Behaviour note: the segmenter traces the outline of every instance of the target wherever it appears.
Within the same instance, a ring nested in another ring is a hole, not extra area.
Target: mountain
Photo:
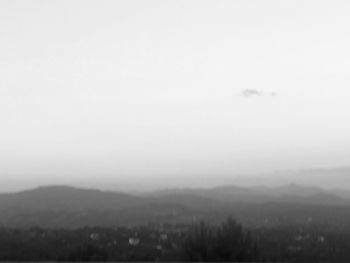
[[[297,196],[306,197],[314,195],[322,194],[326,194],[328,192],[327,191],[319,187],[309,186],[304,186],[292,183],[290,184],[274,187],[268,187],[260,188],[258,187],[254,189],[277,196],[287,195],[290,196]]]
[[[151,196],[164,197],[171,195],[191,195],[198,196],[209,199],[223,202],[248,203],[263,203],[271,200],[270,195],[250,188],[245,188],[237,186],[222,186],[213,188],[206,189],[198,188],[176,189],[171,189],[156,191],[150,193]]]
[[[253,186],[257,184],[273,186],[276,187],[280,185],[287,185],[292,183],[296,183],[300,185],[310,185],[317,186],[325,188],[343,188],[350,189],[350,169],[349,165],[344,167],[329,168],[317,169],[307,169],[284,171],[276,171],[272,173],[262,174],[257,175],[249,174],[236,177],[234,183],[236,184],[248,186]]]
[[[165,198],[145,197],[131,195],[118,192],[107,192],[90,189],[81,189],[65,186],[49,186],[16,193],[4,194],[0,194],[0,225],[20,227],[32,226],[55,227],[62,227],[66,228],[86,226],[107,226],[141,224],[146,223],[151,221],[174,220],[180,219],[184,221],[190,221],[195,214],[202,214],[209,210],[210,211],[216,210],[223,205],[217,201],[194,195],[169,195]]]
[[[101,211],[106,210],[110,210],[114,211],[126,207],[138,204],[140,202],[140,198],[123,193],[111,192],[106,192],[90,189],[81,189],[65,186],[48,186],[17,193],[5,194],[0,194],[0,210],[15,208],[24,212],[26,211],[31,212],[35,211],[52,210],[60,211],[61,210],[69,211],[92,210],[97,210]]]
[[[346,197],[345,191],[335,190],[330,191],[315,187],[306,187],[298,185],[287,185],[273,188],[261,187],[248,188],[233,186],[225,186],[206,189],[170,189],[157,191],[140,195],[134,195],[117,192],[107,192],[90,189],[81,189],[65,186],[57,186],[43,187],[16,193],[0,194],[0,225],[14,227],[25,227],[34,226],[62,228],[74,228],[86,226],[109,226],[146,224],[152,222],[188,223],[204,218],[213,222],[218,222],[228,216],[232,215],[246,224],[256,225],[263,224],[274,224],[298,222],[308,222],[308,218],[313,218],[317,222],[329,221],[337,224],[350,221],[350,198]]]
[[[341,191],[330,191],[317,187],[303,186],[295,184],[282,185],[284,186],[273,187],[259,186],[253,187],[223,186],[206,189],[186,188],[188,189],[171,189],[156,191],[149,194],[152,196],[167,196],[173,194],[183,195],[184,194],[189,194],[227,203],[261,204],[266,203],[298,203],[307,204],[330,205],[343,205],[350,204],[350,191],[349,194],[349,198],[345,198],[346,196],[344,190],[342,195],[338,195]]]

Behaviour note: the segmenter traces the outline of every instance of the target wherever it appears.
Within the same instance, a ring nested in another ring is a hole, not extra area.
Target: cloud
[[[267,92],[261,91],[254,89],[245,89],[240,92],[240,96],[247,98],[262,96],[269,96],[273,97],[277,96],[277,93],[275,92]]]
[[[241,94],[242,96],[247,97],[261,96],[262,95],[260,91],[253,89],[246,89],[242,91]]]

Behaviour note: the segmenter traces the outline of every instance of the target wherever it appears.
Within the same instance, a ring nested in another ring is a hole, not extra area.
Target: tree
[[[191,261],[234,261],[238,262],[243,261],[253,261],[258,259],[258,250],[257,245],[254,241],[250,233],[244,230],[242,226],[230,217],[223,224],[215,228],[206,225],[203,221],[193,227],[184,243],[185,259]]]
[[[184,243],[184,250],[186,259],[192,261],[209,261],[213,260],[212,255],[212,249],[214,238],[212,228],[207,225],[202,221],[200,223],[192,227]]]
[[[103,249],[97,246],[90,244],[85,244],[80,246],[69,254],[69,261],[106,261],[108,257],[107,252]]]
[[[245,250],[245,240],[242,226],[230,217],[218,228],[216,236],[215,249],[215,255],[218,257],[217,260],[222,261],[242,261],[244,256]]]

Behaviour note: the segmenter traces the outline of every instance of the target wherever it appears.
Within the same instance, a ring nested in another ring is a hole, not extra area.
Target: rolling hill
[[[63,228],[74,228],[88,226],[112,226],[146,224],[151,222],[191,223],[202,218],[214,222],[218,222],[231,214],[244,224],[255,225],[269,225],[293,223],[308,223],[311,217],[312,222],[339,224],[350,222],[350,200],[347,196],[345,190],[326,191],[320,188],[295,185],[286,185],[278,188],[256,187],[248,188],[233,186],[226,186],[207,189],[171,189],[145,193],[141,195],[134,195],[117,192],[107,192],[90,189],[81,189],[65,186],[55,186],[45,187],[14,193],[0,194],[0,225],[11,227],[28,227],[33,226]]]

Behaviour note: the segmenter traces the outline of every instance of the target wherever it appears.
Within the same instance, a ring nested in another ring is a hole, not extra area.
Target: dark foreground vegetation
[[[178,224],[150,224],[146,226],[134,227],[102,228],[84,228],[72,230],[56,229],[28,228],[17,229],[9,228],[0,228],[0,260],[5,261],[11,260],[22,261],[172,261],[243,261],[247,262],[260,261],[298,261],[302,262],[339,261],[346,262],[350,260],[350,230],[337,228],[325,225],[309,224],[288,226],[264,227],[246,229],[229,217],[224,223],[217,225],[209,225],[202,221],[192,225]]]

